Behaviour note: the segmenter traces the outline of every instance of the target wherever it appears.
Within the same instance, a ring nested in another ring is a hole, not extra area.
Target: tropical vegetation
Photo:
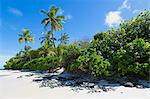
[[[44,35],[39,38],[41,42],[41,47],[37,49],[33,50],[27,44],[34,40],[28,29],[24,29],[21,34],[19,34],[19,43],[25,42],[25,48],[16,54],[17,55],[6,62],[5,69],[16,69],[43,70],[47,70],[50,72],[58,69],[63,67],[66,70],[71,72],[88,74],[96,76],[115,76],[119,77],[126,76],[133,76],[139,78],[148,78],[150,74],[150,11],[146,10],[142,12],[136,17],[130,20],[126,20],[122,22],[118,28],[113,28],[103,32],[97,33],[92,40],[88,41],[81,40],[81,41],[69,43],[69,35],[66,33],[62,33],[60,38],[55,38],[54,33],[63,29],[63,23],[66,19],[66,17],[58,14],[60,7],[52,6],[48,12],[41,10],[45,17],[40,24],[44,24],[44,27],[47,32],[42,34]]]

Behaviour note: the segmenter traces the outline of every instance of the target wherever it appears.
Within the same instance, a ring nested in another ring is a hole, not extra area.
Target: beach
[[[106,92],[103,91],[94,93],[87,93],[87,90],[82,90],[78,92],[71,90],[72,89],[68,86],[54,88],[52,89],[48,87],[39,87],[39,83],[35,82],[33,82],[33,78],[34,80],[38,75],[39,74],[34,75],[30,75],[34,73],[28,72],[15,71],[7,70],[1,70],[0,73],[0,95],[1,99],[101,99],[99,98],[106,99],[149,99],[150,95],[150,88],[143,88],[143,89],[124,87],[125,86],[114,87],[115,90],[113,90]]]

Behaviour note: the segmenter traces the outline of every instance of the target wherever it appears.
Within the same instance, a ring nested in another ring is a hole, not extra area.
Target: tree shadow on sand
[[[48,87],[54,89],[52,88],[61,87],[67,87],[65,86],[72,88],[70,89],[76,92],[79,92],[86,89],[87,91],[87,93],[101,92],[102,91],[106,92],[111,90],[114,91],[115,89],[114,87],[120,86],[120,84],[119,83],[115,83],[109,82],[105,80],[98,80],[97,78],[90,75],[83,75],[83,74],[81,75],[73,74],[66,71],[64,71],[60,73],[57,72],[53,73],[48,73],[37,77],[32,81],[35,82],[39,83],[39,87],[41,88],[42,87]]]
[[[35,76],[34,80],[32,81],[38,83],[40,88],[43,87],[48,87],[52,89],[54,88],[61,87],[68,87],[72,90],[76,92],[81,92],[79,91],[85,90],[88,92],[86,93],[103,92],[113,91],[118,88],[117,87],[121,86],[130,87],[135,87],[141,89],[146,88],[150,88],[150,80],[139,80],[132,77],[131,78],[127,77],[115,78],[114,77],[108,78],[96,77],[86,74],[82,74],[76,73],[78,74],[68,72],[63,69],[61,69],[52,73],[48,73],[45,71],[20,71],[23,72],[30,72],[30,74],[24,76],[27,77]],[[22,78],[22,76],[20,77],[16,77],[18,78]]]

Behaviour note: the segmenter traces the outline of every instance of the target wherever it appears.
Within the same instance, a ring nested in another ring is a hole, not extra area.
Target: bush
[[[110,65],[109,61],[108,60],[103,58],[100,54],[101,53],[97,53],[96,50],[92,49],[89,48],[89,49],[82,52],[82,53],[71,66],[70,65],[68,69],[71,71],[83,71],[83,72],[95,75],[108,75],[109,73],[109,69],[108,69]]]
[[[149,42],[145,42],[143,39],[139,38],[140,39],[135,39],[134,41],[130,43],[125,46],[125,49],[121,49],[117,51],[116,55],[114,55],[113,60],[113,64],[115,64],[114,69],[114,70],[119,73],[117,74],[124,75],[128,75],[132,74],[136,75],[140,77],[141,76],[146,78],[150,73],[150,57],[149,59],[150,53],[150,44]]]
[[[150,38],[149,40],[150,34],[150,27],[149,29],[150,23],[150,11],[145,11],[141,13],[136,17],[131,20],[127,20],[122,23],[121,22],[120,28],[116,29],[112,29],[105,32],[97,33],[94,37],[94,39],[90,45],[93,49],[96,49],[96,52],[101,52],[101,55],[106,59],[108,59],[111,64],[111,72],[112,70],[113,74],[122,75],[137,75],[146,77],[147,76],[150,74],[150,61],[149,56],[150,51],[149,48]]]
[[[23,62],[24,63],[22,59],[22,57],[13,57],[5,63],[7,64],[3,66],[6,68],[4,69],[21,69],[22,67]]]
[[[31,61],[28,62],[23,65],[23,69],[38,70],[44,70],[55,69],[59,67],[59,61],[58,63],[59,59],[58,57],[51,56],[53,57],[46,57],[36,58]]]
[[[124,39],[126,36],[125,30],[122,28],[116,30],[114,29],[112,29],[105,32],[97,33],[94,37],[94,39],[91,44],[91,47],[96,48],[97,51],[100,51],[103,57],[109,59],[111,61],[114,54],[115,53],[121,48],[125,46],[123,45],[126,45],[126,40]]]
[[[125,38],[127,43],[129,43],[136,39],[137,38],[141,38],[145,40],[146,42],[150,42],[150,27],[149,29],[150,25],[150,11],[144,11],[140,13],[137,17],[130,20],[127,20],[122,23],[121,22],[120,28],[123,28],[124,29],[126,33],[126,37]]]
[[[66,47],[66,50],[65,48],[62,58],[63,56],[63,66],[67,69],[70,65],[74,63],[75,61],[79,56],[81,52],[81,49],[78,48],[79,45],[75,43],[71,44],[70,45]]]

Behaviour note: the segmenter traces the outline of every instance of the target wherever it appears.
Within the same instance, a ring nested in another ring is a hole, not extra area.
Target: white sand
[[[11,71],[0,71],[0,99],[150,99],[150,88],[139,89],[135,88],[130,88],[121,86],[117,87],[114,88],[117,90],[113,91],[104,92],[96,93],[86,93],[87,91],[85,90],[77,92],[71,90],[71,88],[67,87],[63,87],[51,89],[47,87],[45,87],[39,88],[39,87],[38,83],[32,81],[35,77],[36,76],[26,77],[25,76],[26,75],[31,73],[29,72]],[[16,78],[20,76],[23,76],[22,78]]]

